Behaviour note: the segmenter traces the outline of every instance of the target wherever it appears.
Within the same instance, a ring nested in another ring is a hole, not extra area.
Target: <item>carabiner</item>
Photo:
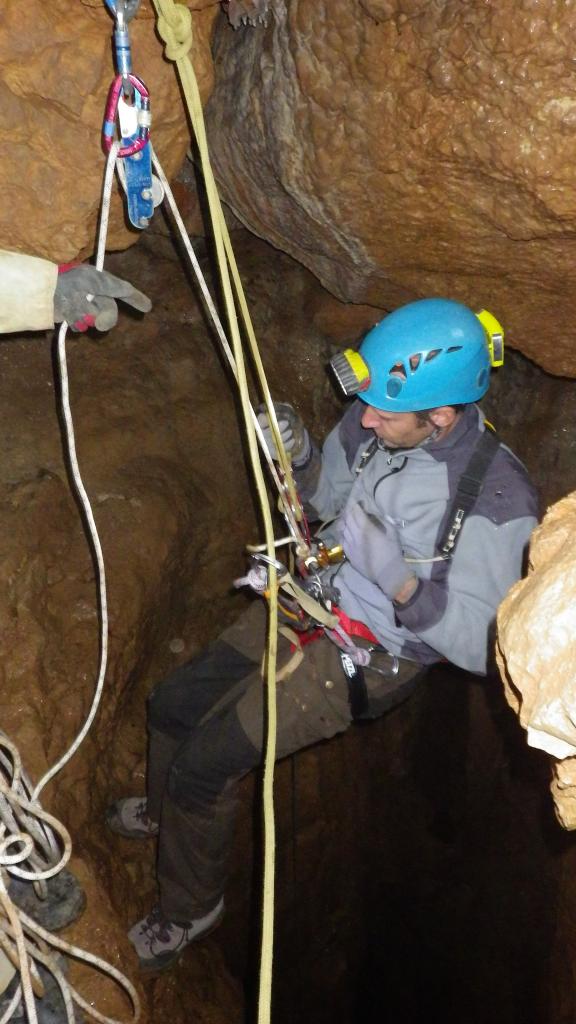
[[[151,121],[150,96],[147,87],[136,75],[130,73],[126,76],[118,74],[113,81],[108,95],[102,134],[104,150],[110,152],[114,135],[120,95],[125,77],[134,88],[136,105],[138,106],[138,129],[136,135],[131,138],[130,143],[119,148],[118,157],[126,157],[131,156],[144,148],[149,140]]]

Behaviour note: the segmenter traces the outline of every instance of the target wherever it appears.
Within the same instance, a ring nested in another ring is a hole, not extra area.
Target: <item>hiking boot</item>
[[[205,937],[219,925],[224,915],[224,901],[222,897],[215,908],[203,917],[192,921],[185,927],[169,921],[163,916],[159,906],[155,906],[147,917],[138,922],[128,933],[128,937],[133,945],[139,958],[141,969],[148,971],[162,971],[173,965],[178,959],[186,947],[191,943]]]
[[[159,824],[151,820],[147,813],[147,801],[145,797],[129,797],[118,800],[106,810],[106,820],[109,827],[118,834],[128,838],[150,838],[158,835],[159,829]]]
[[[86,906],[86,896],[80,884],[70,870],[64,869],[46,881],[47,896],[43,899],[38,896],[31,881],[11,877],[8,886],[8,895],[15,905],[42,927],[51,932],[56,932],[66,927],[80,917]]]

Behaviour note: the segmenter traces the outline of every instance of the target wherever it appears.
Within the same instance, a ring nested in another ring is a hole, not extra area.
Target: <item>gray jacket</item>
[[[473,672],[485,673],[491,662],[496,609],[512,584],[520,578],[527,541],[537,521],[538,505],[535,491],[522,464],[505,445],[500,446],[488,470],[480,496],[464,523],[452,559],[438,561],[438,544],[447,528],[459,478],[468,464],[479,435],[486,428],[478,406],[469,405],[447,438],[412,449],[385,449],[382,445],[358,475],[358,465],[375,434],[360,425],[365,406],[357,399],[327,438],[321,453],[315,448],[310,463],[297,472],[297,483],[310,516],[324,521],[335,519],[328,529],[331,540],[339,537],[338,518],[348,504],[361,502],[364,508],[398,529],[405,558],[411,561],[420,583],[407,604],[392,603],[377,586],[346,562],[325,571],[340,592],[339,605],[348,616],[366,624],[388,651],[428,665],[443,658]]]

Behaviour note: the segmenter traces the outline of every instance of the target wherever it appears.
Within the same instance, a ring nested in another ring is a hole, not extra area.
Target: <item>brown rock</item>
[[[427,3],[420,0],[275,0],[267,25],[233,31],[223,17],[217,25],[215,57],[219,76],[208,109],[213,161],[224,197],[247,227],[310,267],[328,289],[343,299],[387,309],[419,296],[443,294],[494,310],[507,326],[509,342],[553,373],[575,375],[573,293],[576,280],[574,162],[576,154],[576,92],[572,64],[576,11],[572,5],[509,0],[497,4]]]
[[[114,73],[111,43],[113,22],[102,0],[85,0],[73,4],[68,0],[31,0],[23,5],[19,0],[4,0],[0,36],[0,141],[2,145],[0,235],[0,246],[41,256],[62,262],[93,254],[105,163],[101,142],[101,131],[107,92]],[[152,139],[168,177],[179,169],[190,142],[174,66],[163,58],[163,46],[156,34],[151,0],[145,0],[136,18],[130,24],[134,70],[150,88],[153,118]],[[204,100],[212,87],[212,62],[209,50],[210,29],[217,9],[217,0],[191,0],[194,32],[192,56]],[[124,206],[116,188],[110,225],[109,248],[120,249],[135,243],[140,233],[125,225]]]
[[[528,729],[528,742],[567,762],[555,766],[555,781],[552,789],[559,819],[566,828],[576,828],[576,757],[576,729],[573,710],[576,702],[576,684],[574,678],[574,665],[576,658],[576,607],[573,599],[576,589],[576,559],[574,551],[574,532],[576,528],[576,493],[572,493],[551,508],[532,538],[530,549],[530,574],[513,587],[500,607],[498,615],[498,659],[505,685],[507,699],[519,716],[521,724]]]
[[[87,891],[88,910],[66,934],[75,943],[107,958],[135,981],[139,972],[125,931],[155,903],[154,844],[133,843],[109,833],[103,822],[105,805],[125,793],[142,793],[145,774],[145,702],[152,683],[191,657],[245,607],[244,595],[231,596],[232,580],[245,570],[244,544],[259,540],[229,377],[209,336],[194,293],[175,256],[159,255],[148,233],[141,246],[106,261],[110,271],[138,280],[155,303],[146,317],[131,317],[122,309],[117,327],[105,337],[67,336],[68,370],[78,458],[100,536],[106,566],[110,625],[108,673],[95,724],[75,757],[42,793],[42,804],[70,830],[74,846],[73,868]],[[98,663],[98,621],[94,569],[82,521],[69,485],[55,400],[50,340],[39,334],[5,341],[0,347],[0,402],[4,454],[0,466],[0,557],[4,580],[0,593],[0,668],[1,728],[20,748],[25,768],[35,782],[63,754],[83,724],[93,697]],[[277,253],[273,264],[269,248],[243,232],[238,247],[255,324],[272,363],[271,386],[276,395],[286,390],[307,408],[316,403],[318,433],[324,434],[330,391],[320,365],[328,346],[305,312],[319,288],[314,278],[286,256]],[[242,993],[216,943],[191,947],[176,971],[144,985],[144,1024],[165,1020],[235,1024],[242,1019]],[[118,1019],[129,1020],[124,997],[98,974],[79,967],[71,975],[86,996]],[[289,318],[270,317],[281,288],[292,312]]]
[[[553,766],[553,777],[551,788],[557,817],[564,828],[570,830],[576,830],[576,757],[569,757],[561,761],[556,762]]]

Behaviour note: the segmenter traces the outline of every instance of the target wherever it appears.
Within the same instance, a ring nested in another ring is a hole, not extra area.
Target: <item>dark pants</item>
[[[160,824],[158,867],[161,909],[168,919],[183,924],[210,911],[223,895],[236,812],[236,782],[260,762],[263,742],[264,699],[261,666],[266,634],[266,611],[264,602],[257,602],[212,645],[153,689],[149,699],[148,814]],[[352,720],[347,681],[342,669],[338,648],[324,636],[304,647],[304,661],[277,686],[278,723],[277,758],[282,757],[347,729]],[[393,682],[370,670],[365,671],[368,693],[377,714],[400,702],[413,690],[422,667],[403,661],[400,675]],[[278,673],[293,655],[288,640],[278,637]]]

